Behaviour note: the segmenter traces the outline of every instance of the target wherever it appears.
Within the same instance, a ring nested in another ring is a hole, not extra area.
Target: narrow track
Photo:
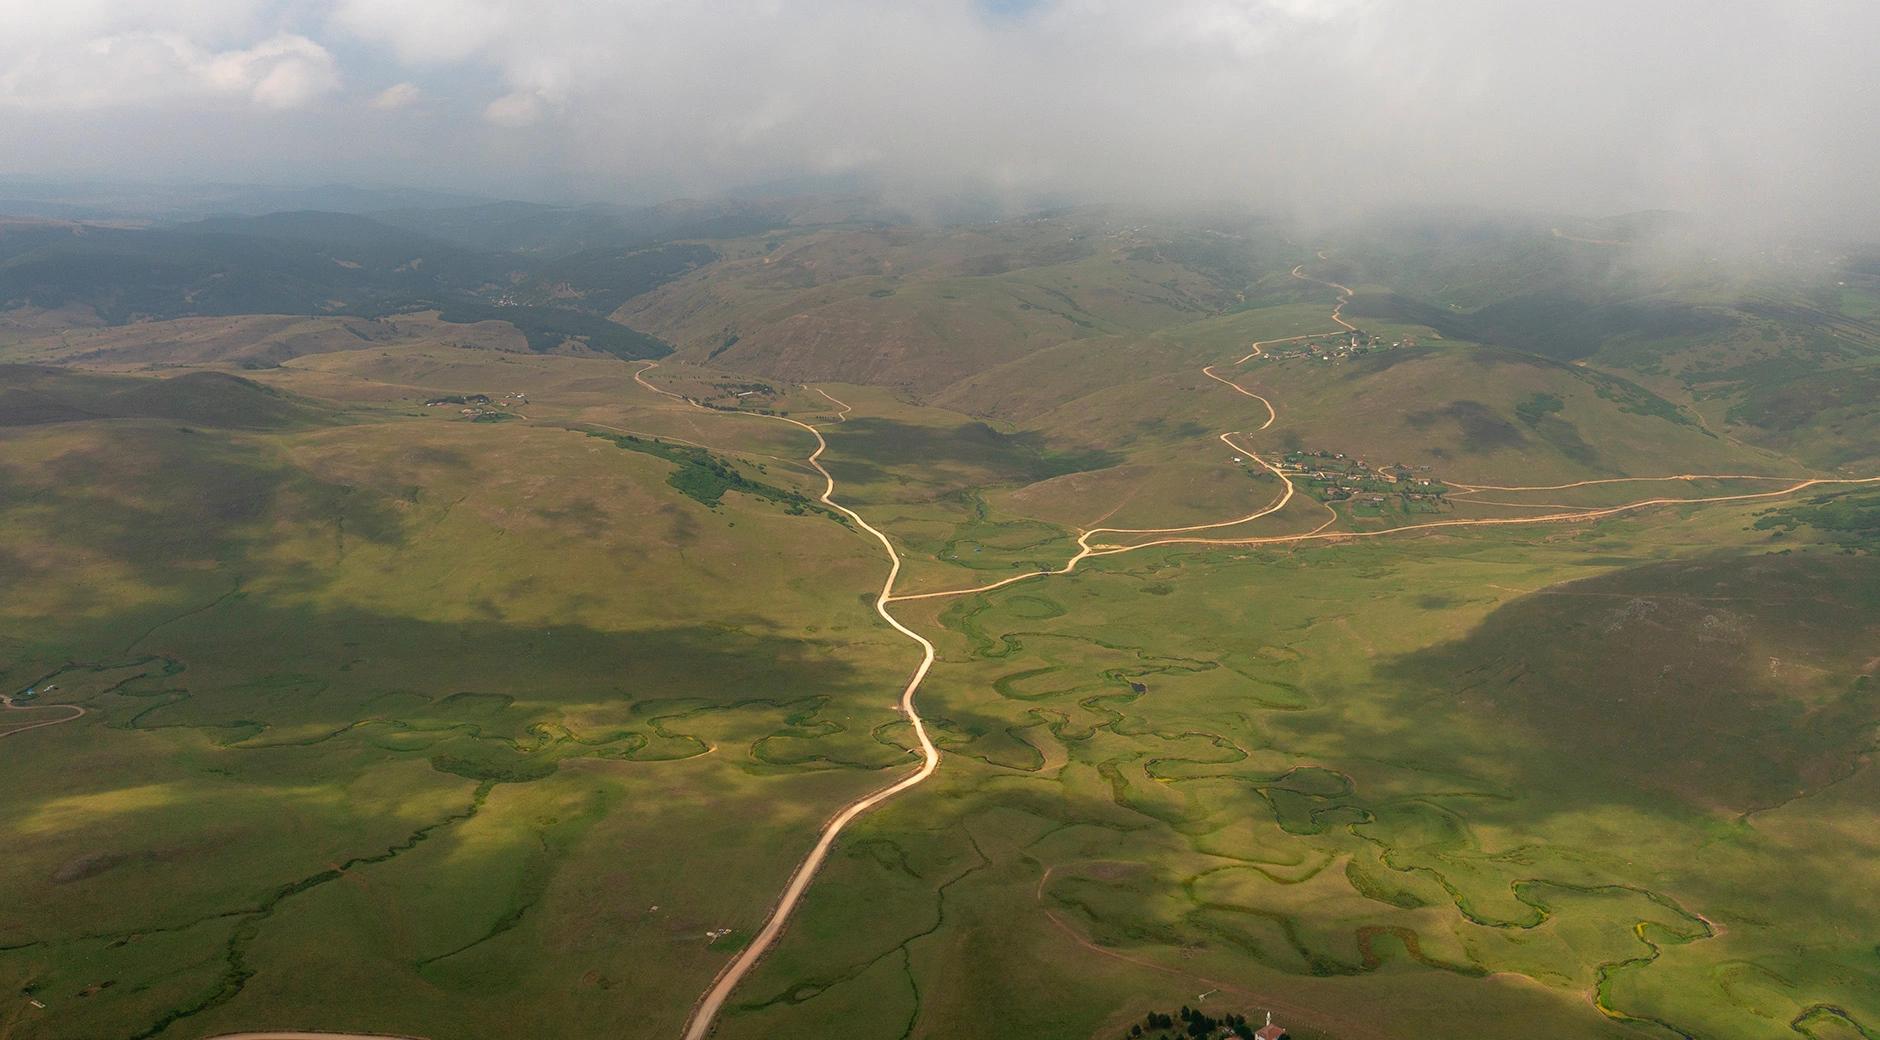
[[[828,444],[816,426],[789,417],[737,413],[789,423],[810,433],[816,440],[816,449],[805,459],[826,481],[818,500],[839,511],[880,543],[891,565],[875,601],[875,610],[890,626],[919,645],[923,654],[902,692],[898,707],[911,723],[923,757],[921,765],[908,776],[850,803],[825,825],[815,845],[794,871],[759,934],[723,969],[693,1009],[683,1034],[686,1040],[700,1040],[709,1035],[725,1000],[780,936],[789,917],[802,898],[841,831],[858,816],[895,795],[928,779],[936,771],[940,757],[915,706],[915,693],[933,665],[936,651],[931,642],[895,618],[887,608],[903,560],[888,538],[856,512],[833,498],[835,479],[819,461]],[[649,360],[633,375],[636,382],[657,393],[709,411],[689,399],[657,386],[643,376],[658,364]],[[850,406],[818,389],[824,397],[839,408],[837,422],[845,420]]]
[[[1078,551],[1061,567],[1030,572],[974,587],[901,595],[893,593],[903,560],[888,538],[834,498],[835,480],[819,461],[828,444],[816,426],[783,416],[756,416],[790,423],[813,434],[818,445],[807,461],[825,478],[821,502],[842,512],[883,545],[891,567],[875,602],[877,613],[895,629],[922,646],[922,659],[903,691],[899,706],[915,727],[924,755],[922,767],[908,777],[848,805],[826,825],[814,848],[794,872],[760,934],[721,973],[695,1007],[684,1034],[685,1040],[705,1040],[730,993],[775,943],[841,830],[858,815],[929,778],[938,766],[938,753],[926,735],[914,697],[936,658],[933,643],[897,620],[887,608],[890,603],[954,597],[991,591],[1031,579],[1071,573],[1086,559],[1175,544],[1243,546],[1373,537],[1413,530],[1591,520],[1657,505],[1731,501],[1775,497],[1820,484],[1866,482],[1808,479],[1774,492],[1695,499],[1654,499],[1608,508],[1515,518],[1442,521],[1367,532],[1328,532],[1337,514],[1306,534],[1241,538],[1191,537],[1193,533],[1243,525],[1286,508],[1298,491],[1288,475],[1261,455],[1233,441],[1234,433],[1219,434],[1219,440],[1279,478],[1284,489],[1270,504],[1246,515],[1212,523],[1166,528],[1091,527],[1078,533]],[[1270,429],[1278,419],[1277,409],[1267,397],[1246,388],[1207,365],[1202,374],[1263,405],[1268,415],[1256,432]],[[1345,330],[1357,331],[1341,314],[1354,292],[1347,286],[1310,277],[1300,264],[1292,269],[1291,276],[1337,289],[1339,296],[1330,318]],[[649,360],[633,376],[645,388],[695,407],[703,407],[687,398],[654,385],[643,376],[658,365]],[[1098,544],[1091,541],[1098,535],[1171,535],[1128,545]],[[1312,338],[1312,334],[1255,342],[1235,366],[1260,356],[1266,345]],[[851,408],[818,387],[815,391],[839,408],[836,421],[845,421]],[[1468,490],[1542,490],[1478,485]],[[1701,480],[1705,475],[1681,475],[1672,479]],[[1561,487],[1607,482],[1591,481]]]
[[[776,942],[843,829],[862,814],[933,776],[940,758],[917,709],[915,695],[936,661],[934,644],[896,618],[888,608],[891,603],[954,597],[991,591],[1031,579],[1072,573],[1084,560],[1166,545],[1256,546],[1381,537],[1410,531],[1586,521],[1659,506],[1762,500],[1786,496],[1814,486],[1880,483],[1880,478],[1788,478],[1759,475],[1684,474],[1667,477],[1623,477],[1544,486],[1456,485],[1465,495],[1480,492],[1557,490],[1608,483],[1717,479],[1790,480],[1791,485],[1773,491],[1697,498],[1655,498],[1599,509],[1569,510],[1538,516],[1439,521],[1368,531],[1329,531],[1338,513],[1304,534],[1232,538],[1195,537],[1194,533],[1243,525],[1285,509],[1298,491],[1288,475],[1267,459],[1233,440],[1237,433],[1221,433],[1218,440],[1277,476],[1284,489],[1270,504],[1246,515],[1212,523],[1166,528],[1090,528],[1079,532],[1076,553],[1061,567],[1030,572],[974,587],[898,595],[893,592],[904,561],[887,536],[834,497],[836,481],[820,460],[829,445],[817,426],[788,416],[732,413],[787,423],[811,433],[817,446],[805,460],[826,482],[817,500],[844,515],[880,544],[890,564],[874,602],[875,611],[888,625],[921,647],[921,658],[904,687],[897,705],[913,727],[923,759],[911,774],[847,804],[825,824],[814,846],[795,869],[757,936],[720,973],[694,1006],[684,1029],[684,1040],[702,1040],[709,1036],[728,997]],[[223,1034],[209,1040],[412,1040],[391,1035],[280,1031]],[[1246,388],[1207,365],[1201,374],[1263,404],[1268,416],[1255,432],[1271,429],[1279,416],[1270,399]],[[1292,268],[1291,276],[1335,288],[1340,295],[1329,317],[1345,331],[1357,331],[1341,314],[1354,292],[1349,287],[1305,275],[1302,264]],[[659,364],[648,360],[632,376],[643,388],[701,410],[713,411],[683,395],[661,388],[644,377]],[[1046,910],[1053,923],[1091,950],[1161,972],[1172,969],[1094,947]],[[1171,535],[1126,545],[1091,542],[1098,535]],[[1256,342],[1235,367],[1261,355],[1265,346],[1311,338],[1320,333]],[[819,388],[811,388],[838,408],[834,422],[845,422],[852,408]],[[78,714],[0,734],[5,736],[77,718],[85,709],[66,704]]]
[[[56,718],[32,722],[22,726],[0,732],[0,738],[16,736],[31,731],[70,722],[87,714],[86,708],[76,704],[32,704],[24,705],[16,704],[12,695],[0,695],[0,706],[9,711],[33,711],[57,708],[69,709],[70,713]]]
[[[1751,501],[1783,497],[1820,485],[1855,485],[1880,483],[1880,478],[1804,478],[1741,474],[1680,474],[1671,476],[1606,478],[1552,485],[1512,486],[1449,482],[1463,491],[1459,498],[1482,491],[1548,491],[1608,484],[1732,479],[1742,480],[1791,481],[1790,485],[1775,491],[1690,498],[1651,498],[1609,507],[1589,509],[1541,506],[1560,510],[1549,514],[1516,517],[1436,521],[1367,531],[1329,531],[1330,521],[1307,533],[1239,538],[1166,537],[1125,545],[1091,545],[1090,537],[1100,534],[1141,534],[1184,535],[1193,531],[1239,525],[1274,512],[1293,497],[1294,486],[1284,473],[1257,453],[1234,444],[1226,433],[1219,438],[1280,478],[1287,489],[1276,504],[1248,516],[1213,524],[1161,529],[1125,529],[1094,527],[1079,533],[1078,552],[1061,567],[1028,572],[984,585],[889,597],[891,602],[947,598],[990,591],[1032,579],[1070,573],[1087,559],[1170,545],[1259,546],[1369,538],[1445,528],[1526,525],[1590,521],[1661,506]],[[1277,420],[1277,410],[1268,398],[1217,372],[1212,364],[1200,369],[1203,375],[1263,404],[1269,415],[1258,431],[1268,430]],[[1292,277],[1325,285],[1340,293],[1330,318],[1346,330],[1357,330],[1340,315],[1354,291],[1348,286],[1308,276],[1299,264],[1290,271]],[[1314,338],[1326,332],[1255,342],[1249,352],[1234,363],[1237,367],[1261,355],[1265,346]]]

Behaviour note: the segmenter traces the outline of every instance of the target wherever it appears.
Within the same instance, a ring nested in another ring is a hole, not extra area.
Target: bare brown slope
[[[829,380],[889,386],[920,396],[930,395],[960,380],[1054,345],[1101,336],[1144,332],[1210,314],[1233,298],[1221,285],[1136,243],[1130,232],[1091,222],[1051,219],[960,229],[826,229],[770,240],[774,247],[730,257],[632,301],[613,317],[677,345],[676,359],[798,382]]]

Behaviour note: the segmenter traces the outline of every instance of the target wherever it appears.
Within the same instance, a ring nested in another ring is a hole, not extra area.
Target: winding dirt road
[[[1094,527],[1078,532],[1078,551],[1061,567],[1030,572],[972,587],[899,595],[893,591],[904,561],[888,537],[834,497],[835,479],[819,460],[829,445],[816,425],[785,416],[742,412],[732,413],[787,423],[811,433],[817,445],[806,461],[825,481],[819,502],[843,514],[881,545],[890,565],[873,604],[884,622],[921,647],[921,659],[904,686],[898,705],[911,724],[923,758],[919,767],[908,775],[848,804],[826,823],[813,847],[793,872],[759,933],[721,972],[693,1008],[683,1034],[685,1040],[705,1040],[729,996],[777,941],[843,829],[860,815],[933,776],[940,758],[917,709],[915,695],[934,664],[937,650],[929,640],[897,619],[888,608],[891,603],[962,596],[991,591],[1026,580],[1072,573],[1083,560],[1167,545],[1254,546],[1379,537],[1411,531],[1594,520],[1657,506],[1745,501],[1783,497],[1814,486],[1880,483],[1880,478],[1785,478],[1762,475],[1685,474],[1653,478],[1612,478],[1546,486],[1457,485],[1466,495],[1481,491],[1557,490],[1607,483],[1720,479],[1791,480],[1790,485],[1773,491],[1693,498],[1655,498],[1598,509],[1568,510],[1537,516],[1437,521],[1369,531],[1328,531],[1338,514],[1304,534],[1231,538],[1195,537],[1195,533],[1243,525],[1284,509],[1297,494],[1289,475],[1259,454],[1234,441],[1235,433],[1219,434],[1220,441],[1276,476],[1284,488],[1272,502],[1249,514],[1217,522],[1177,527],[1143,529]],[[288,1031],[226,1034],[210,1040],[411,1040],[387,1035]],[[1263,404],[1268,416],[1255,433],[1273,427],[1278,411],[1269,399],[1206,366],[1201,374]],[[1335,288],[1340,293],[1330,318],[1345,331],[1357,331],[1341,314],[1354,292],[1349,287],[1305,275],[1302,264],[1292,268],[1291,276]],[[683,395],[661,388],[644,377],[659,364],[648,360],[632,376],[643,388],[701,410],[714,411]],[[1093,946],[1046,909],[1053,922],[1093,951],[1160,971],[1172,969]],[[1169,535],[1128,545],[1092,542],[1099,535]],[[1236,366],[1258,357],[1266,345],[1311,338],[1322,333],[1256,342]],[[812,388],[838,409],[835,422],[845,421],[852,408],[819,388]],[[29,729],[71,720],[75,715],[25,727]]]
[[[1460,497],[1483,491],[1545,491],[1609,484],[1733,479],[1792,481],[1788,486],[1774,491],[1690,498],[1651,498],[1609,507],[1585,509],[1536,505],[1561,511],[1520,517],[1444,520],[1366,531],[1328,531],[1331,520],[1304,534],[1235,538],[1167,537],[1126,545],[1091,545],[1088,539],[1097,534],[1150,534],[1183,535],[1195,531],[1239,525],[1277,511],[1293,497],[1294,487],[1287,475],[1258,454],[1233,443],[1225,433],[1219,438],[1280,478],[1287,490],[1275,504],[1249,515],[1218,523],[1177,528],[1147,529],[1092,528],[1080,533],[1077,553],[1061,567],[1024,573],[984,585],[889,597],[891,602],[944,598],[986,592],[1031,579],[1071,573],[1086,559],[1169,545],[1259,546],[1369,538],[1442,528],[1526,525],[1590,521],[1661,506],[1750,501],[1783,497],[1820,485],[1855,485],[1880,483],[1880,478],[1804,478],[1740,474],[1679,474],[1670,476],[1605,478],[1551,485],[1513,486],[1451,483],[1464,491]],[[1258,431],[1274,426],[1278,411],[1269,399],[1216,372],[1214,364],[1202,367],[1201,374],[1263,404],[1269,415]],[[1343,284],[1310,277],[1299,264],[1289,272],[1296,278],[1332,287],[1340,293],[1330,318],[1348,331],[1357,329],[1339,315],[1354,291]],[[1315,333],[1253,343],[1250,352],[1234,363],[1237,367],[1261,355],[1265,346],[1314,338],[1328,333]]]
[[[719,976],[694,1009],[684,1034],[685,1040],[705,1040],[727,997],[776,942],[841,830],[862,813],[927,779],[938,766],[938,753],[927,736],[914,697],[935,659],[933,643],[897,620],[887,608],[890,603],[952,597],[987,592],[1027,580],[1071,573],[1086,559],[1175,544],[1242,546],[1372,537],[1415,530],[1592,520],[1659,505],[1735,501],[1777,497],[1822,484],[1877,482],[1880,478],[1861,480],[1805,479],[1773,492],[1690,499],[1659,498],[1604,508],[1523,517],[1440,521],[1365,532],[1327,532],[1337,515],[1305,534],[1241,538],[1186,537],[1196,532],[1239,526],[1280,511],[1295,497],[1296,487],[1285,472],[1254,451],[1234,442],[1232,432],[1218,435],[1222,442],[1277,476],[1284,489],[1271,503],[1249,514],[1212,523],[1175,527],[1143,529],[1094,527],[1079,532],[1076,553],[1061,567],[1031,572],[972,587],[902,595],[893,592],[903,561],[889,539],[854,511],[834,500],[835,480],[819,461],[828,444],[815,426],[786,416],[756,416],[795,424],[815,436],[817,447],[807,460],[826,480],[820,501],[846,515],[883,545],[891,566],[875,602],[877,613],[899,632],[921,645],[923,658],[902,692],[900,709],[913,723],[925,757],[919,771],[848,806],[827,824],[813,849],[793,874],[761,932]],[[1201,373],[1264,405],[1268,416],[1258,431],[1269,429],[1277,421],[1277,410],[1269,399],[1222,375],[1210,364]],[[1346,331],[1357,331],[1340,314],[1354,292],[1347,286],[1306,276],[1301,264],[1290,271],[1295,278],[1327,285],[1340,293],[1330,318]],[[1551,490],[1624,480],[1697,480],[1708,475],[1688,474],[1669,478],[1615,478],[1542,488],[1467,486],[1470,490]],[[1093,537],[1104,535],[1176,535],[1128,545],[1092,544]],[[660,388],[643,377],[658,364],[649,360],[633,376],[642,386],[695,407],[703,407],[683,396]],[[1236,366],[1259,356],[1266,345],[1312,338],[1311,334],[1254,343]],[[817,387],[815,391],[839,408],[837,422],[846,420],[850,407]]]
[[[1290,273],[1294,278],[1330,287],[1336,289],[1340,294],[1330,315],[1332,321],[1343,327],[1346,331],[1357,331],[1357,327],[1342,319],[1342,309],[1350,300],[1354,294],[1354,290],[1342,284],[1313,277],[1302,272],[1304,264],[1294,266]],[[1319,259],[1328,259],[1322,251]],[[1242,358],[1243,363],[1248,358]]]
[[[1594,479],[1553,485],[1509,486],[1478,484],[1469,484],[1453,481],[1446,482],[1452,487],[1463,488],[1467,493],[1486,490],[1501,491],[1532,491],[1559,490],[1620,483],[1713,480],[1793,480],[1798,478],[1775,476],[1764,474],[1678,474],[1658,477],[1623,477]]]
[[[0,704],[8,711],[34,711],[57,708],[67,709],[71,713],[55,718],[34,722],[15,728],[0,732],[0,738],[15,736],[23,733],[72,721],[88,713],[84,707],[74,704],[16,704],[12,695],[0,695]]]
[[[902,565],[901,557],[887,537],[853,510],[834,499],[835,479],[819,461],[828,444],[816,426],[789,417],[739,413],[788,423],[808,431],[816,440],[816,449],[805,459],[826,481],[818,500],[843,514],[880,543],[891,564],[875,602],[875,610],[890,626],[919,645],[923,656],[903,689],[898,707],[911,723],[923,757],[920,767],[900,780],[852,802],[826,824],[815,845],[793,873],[761,931],[721,973],[693,1009],[683,1035],[686,1040],[700,1040],[708,1036],[727,997],[775,942],[842,830],[858,816],[895,795],[928,779],[938,767],[939,755],[915,706],[914,695],[935,661],[934,644],[895,618],[887,607]],[[634,379],[649,390],[703,408],[688,398],[656,386],[643,376],[658,364],[649,360],[634,375]],[[845,421],[850,407],[820,389],[816,391],[839,408],[837,421]]]
[[[1233,433],[1219,435],[1219,440],[1275,475],[1284,485],[1282,493],[1271,503],[1249,514],[1221,521],[1184,527],[1135,529],[1127,528],[1094,527],[1081,531],[1077,539],[1078,552],[1059,568],[1029,572],[979,586],[930,592],[889,596],[889,602],[897,602],[951,597],[989,591],[1034,578],[1071,573],[1085,559],[1130,551],[1148,544],[1126,546],[1105,544],[1093,545],[1089,539],[1100,534],[1175,534],[1237,526],[1265,517],[1285,507],[1296,494],[1296,488],[1288,475],[1256,453],[1232,441]],[[1259,396],[1230,383],[1235,389],[1252,397]]]

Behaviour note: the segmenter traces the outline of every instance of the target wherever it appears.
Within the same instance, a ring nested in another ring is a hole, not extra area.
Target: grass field
[[[1878,456],[1861,402],[1722,396],[1591,353],[1574,363],[1380,320],[1419,346],[1338,362],[1243,359],[1253,341],[1324,331],[1336,293],[1286,273],[1312,253],[1272,243],[1240,269],[1199,243],[1063,218],[967,230],[815,228],[725,245],[722,257],[623,306],[678,350],[653,370],[594,355],[532,352],[494,323],[219,317],[15,335],[0,351],[0,683],[27,711],[0,713],[0,993],[0,1038],[201,1037],[242,1029],[301,1028],[460,1038],[678,1035],[692,1002],[761,927],[787,876],[837,809],[913,768],[911,732],[893,705],[918,652],[872,612],[886,560],[854,522],[819,505],[810,434],[773,416],[816,424],[837,499],[879,527],[903,561],[898,593],[957,591],[1066,565],[1081,544],[1136,545],[1278,505],[1289,484],[1261,462],[1309,449],[1410,466],[1451,486],[1445,502],[1320,502],[1300,492],[1268,516],[1080,564],[993,590],[892,604],[939,652],[917,700],[944,758],[937,774],[852,824],[775,948],[731,996],[716,1036],[1116,1037],[1150,1011],[1272,1012],[1301,1040],[1469,1037],[1858,1037],[1880,1030],[1875,783],[1880,617],[1872,485],[1820,484],[1787,497],[1662,505],[1589,520],[1349,536],[1417,523],[1544,516],[1642,501],[1759,495]],[[1502,282],[1576,277],[1547,244],[1509,268],[1433,264],[1399,287],[1471,311],[1505,297]],[[1371,288],[1423,261],[1382,253],[1350,268]],[[60,703],[87,709],[67,723],[12,731]]]
[[[1772,556],[1745,545],[1740,512],[1673,533],[1630,522],[1525,539],[1479,537],[1226,557],[1160,552],[933,610],[931,625],[947,635],[929,706],[954,741],[941,785],[888,808],[867,825],[724,1030],[733,1037],[789,1028],[836,1031],[862,1006],[917,1035],[950,1035],[964,1023],[993,1035],[1102,1035],[1103,1026],[1216,989],[1215,1007],[1277,1008],[1299,1035],[1390,1036],[1439,1031],[1461,1014],[1478,1036],[1529,1036],[1539,1014],[1555,1036],[1762,1036],[1821,1004],[1873,1021],[1875,969],[1855,921],[1869,874],[1871,809],[1858,809],[1874,738],[1872,560],[1815,550]]]
[[[700,988],[717,969],[716,928],[748,933],[827,808],[872,785],[875,771],[902,758],[885,694],[907,657],[848,590],[873,582],[877,561],[837,522],[733,491],[710,509],[666,486],[671,463],[543,422],[484,425],[424,414],[400,418],[370,394],[358,409],[288,401],[312,419],[278,431],[220,431],[137,418],[51,422],[5,430],[5,678],[10,687],[53,684],[35,703],[83,703],[84,718],[7,741],[6,817],[15,828],[0,965],[10,988],[47,1004],[48,1018],[11,1001],[0,1026],[10,1036],[196,1035],[245,1020],[544,1036],[528,1000],[593,1008],[562,1018],[568,1035],[586,1035],[596,1020],[651,1034],[674,1031],[686,1007],[657,995]],[[498,355],[466,351],[434,390],[537,384]],[[628,369],[613,363],[611,394],[626,394]],[[316,370],[282,380],[333,389]],[[777,567],[779,543],[805,571]],[[544,961],[535,954],[544,941],[567,953]]]

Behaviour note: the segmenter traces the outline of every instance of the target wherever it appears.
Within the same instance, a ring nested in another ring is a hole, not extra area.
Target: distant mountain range
[[[663,343],[607,318],[623,301],[718,257],[704,240],[760,232],[773,222],[755,213],[676,207],[614,213],[514,203],[478,203],[469,207],[395,210],[373,215],[315,210],[220,216],[166,225],[134,226],[34,217],[0,222],[0,308],[87,308],[106,324],[204,315],[289,314],[376,316],[437,309],[447,321],[505,320],[517,326],[537,350],[554,349],[572,337],[597,350],[627,357],[658,357],[669,351]]]

